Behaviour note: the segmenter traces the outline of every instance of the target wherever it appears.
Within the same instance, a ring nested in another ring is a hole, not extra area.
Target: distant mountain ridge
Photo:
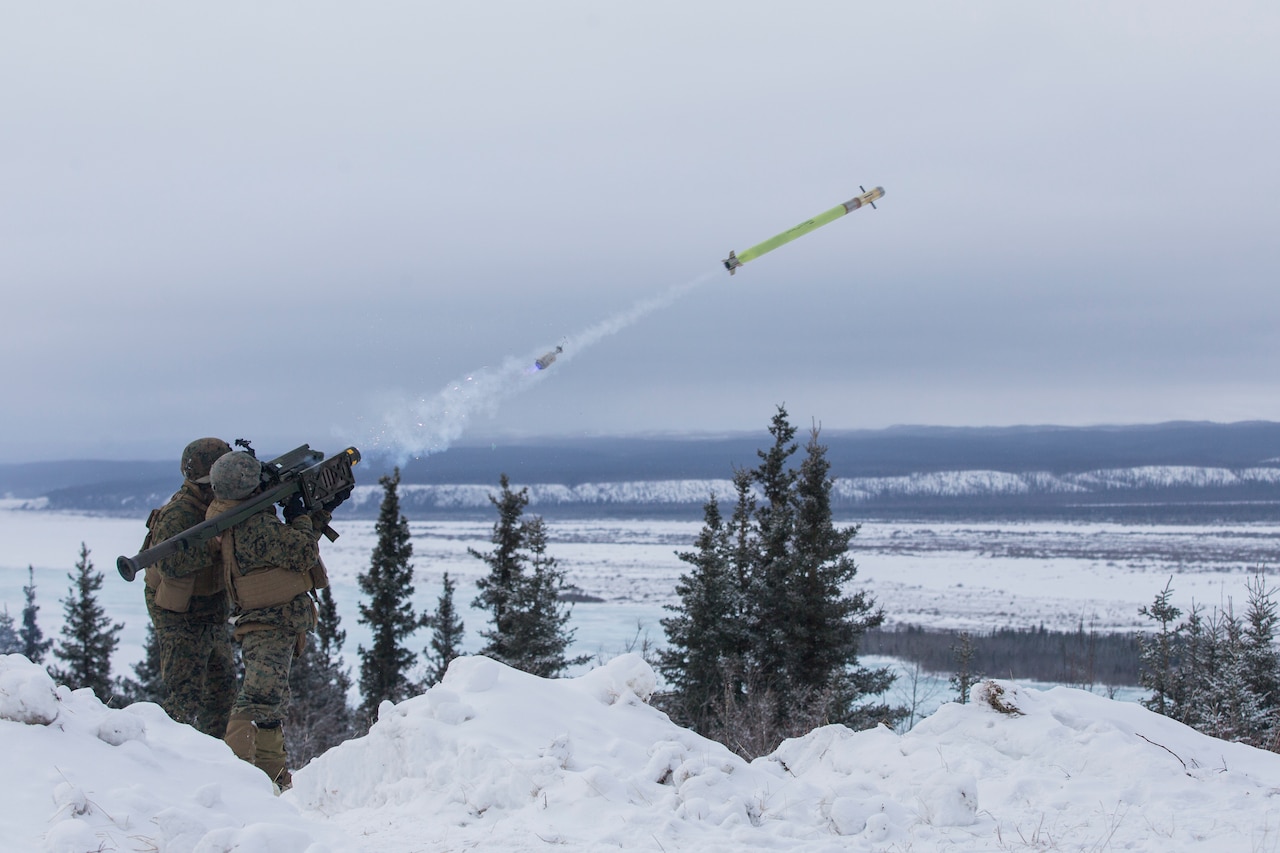
[[[1280,424],[1265,422],[1223,424],[1181,422],[1143,426],[963,428],[913,427],[822,433],[834,479],[833,507],[850,516],[919,515],[988,516],[1140,514],[1154,518],[1214,517],[1231,518],[1270,517],[1280,506]],[[615,515],[619,514],[700,517],[701,506],[713,492],[722,502],[733,496],[733,468],[754,467],[770,435],[554,439],[519,444],[461,447],[402,466],[402,509],[411,518],[445,514],[487,515],[500,473],[507,473],[515,485],[529,487],[533,511],[549,514]],[[0,496],[40,500],[31,507],[141,515],[164,500],[178,486],[176,462],[111,463],[58,462],[0,466]],[[390,471],[390,462],[367,457],[356,472],[361,485],[345,512],[365,516],[377,513],[378,477]]]

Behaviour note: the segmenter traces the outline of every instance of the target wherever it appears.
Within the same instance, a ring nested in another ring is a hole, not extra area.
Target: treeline
[[[1143,686],[1153,692],[1143,705],[1216,738],[1240,742],[1273,751],[1280,751],[1280,650],[1275,643],[1280,626],[1280,607],[1274,599],[1274,592],[1259,572],[1246,584],[1247,598],[1243,613],[1237,613],[1232,601],[1209,611],[1194,602],[1187,612],[1171,604],[1171,580],[1149,606],[1142,607],[1139,612],[1157,624],[1157,630],[1142,640]]]
[[[863,654],[888,656],[919,664],[926,672],[941,674],[953,673],[965,667],[972,677],[1024,679],[1057,683],[1088,688],[1097,685],[1111,687],[1140,685],[1140,640],[1137,634],[1105,634],[1080,626],[1074,631],[1064,632],[1049,630],[1043,626],[1022,628],[1001,628],[983,632],[940,631],[907,625],[871,630],[866,633],[862,647]]]

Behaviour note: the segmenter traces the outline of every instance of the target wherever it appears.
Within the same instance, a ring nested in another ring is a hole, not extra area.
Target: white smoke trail
[[[555,345],[540,347],[524,356],[508,356],[497,369],[484,367],[449,383],[432,397],[404,397],[389,403],[381,424],[373,430],[366,445],[372,454],[392,457],[402,465],[409,457],[419,457],[446,450],[462,435],[473,418],[496,413],[499,404],[507,397],[530,388],[545,378],[545,372],[534,367],[534,360],[553,349]],[[627,328],[652,312],[668,306],[717,274],[709,272],[683,284],[672,287],[659,296],[642,301],[624,311],[563,339],[564,352],[557,356],[557,365],[570,361],[594,344]]]

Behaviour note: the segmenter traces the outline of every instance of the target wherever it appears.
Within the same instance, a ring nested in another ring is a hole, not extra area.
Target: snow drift
[[[477,656],[456,660],[441,685],[397,705],[385,703],[370,734],[335,748],[295,774],[295,788],[277,799],[261,773],[238,762],[223,744],[170,721],[152,704],[109,710],[86,692],[55,687],[42,669],[17,656],[0,657],[0,743],[8,769],[0,832],[8,849],[64,851],[110,850],[295,851],[600,850],[793,851],[1059,849],[1208,850],[1277,848],[1280,838],[1280,756],[1206,737],[1137,706],[1062,687],[1042,692],[995,680],[979,686],[971,705],[946,705],[907,734],[825,726],[751,763],[668,720],[644,702],[656,685],[653,672],[638,656],[628,654],[576,679],[544,680]]]

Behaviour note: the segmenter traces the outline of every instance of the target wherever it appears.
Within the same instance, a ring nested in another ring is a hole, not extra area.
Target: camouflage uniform
[[[319,564],[318,536],[332,516],[320,510],[298,516],[288,524],[281,523],[271,505],[221,536],[223,566],[228,575],[228,587],[236,606],[234,637],[241,645],[244,677],[235,700],[225,739],[239,757],[259,766],[284,789],[289,783],[281,726],[292,659],[301,652],[307,633],[316,626],[316,609],[308,591],[313,588],[312,573]],[[237,505],[240,501],[215,499],[206,513],[210,517]]]
[[[236,690],[236,675],[228,626],[230,603],[226,593],[219,552],[199,548],[176,553],[146,569],[144,597],[160,649],[160,670],[167,694],[162,706],[175,721],[192,725],[205,733],[219,738],[225,730]],[[162,507],[154,511],[148,521],[148,542],[155,544],[202,522],[212,495],[208,486],[186,478],[180,490]],[[208,455],[231,451],[228,445],[214,438],[192,443],[184,455],[184,472],[205,479],[212,459],[197,460],[193,468],[190,464],[191,450],[202,442]]]

